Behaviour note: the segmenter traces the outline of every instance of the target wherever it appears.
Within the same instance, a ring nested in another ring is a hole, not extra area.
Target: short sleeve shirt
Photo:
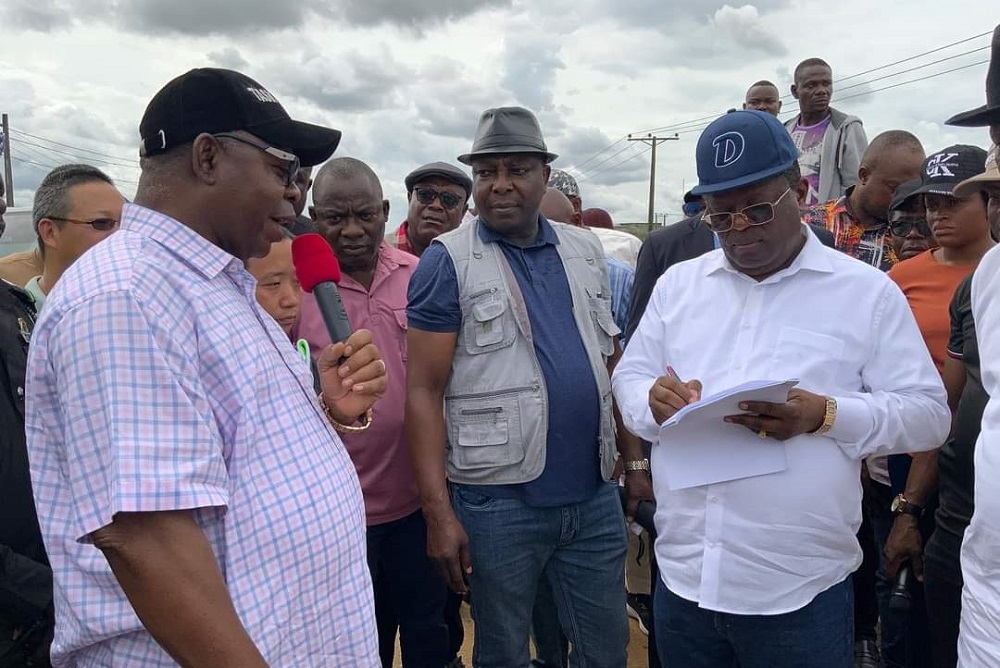
[[[84,255],[65,273],[51,294],[33,335],[28,366],[27,437],[36,502],[55,581],[56,634],[52,650],[53,666],[172,666],[176,665],[143,627],[89,534],[111,523],[116,513],[193,510],[213,551],[240,620],[271,666],[378,666],[370,580],[365,558],[365,520],[359,482],[343,445],[325,419],[313,392],[309,368],[279,327],[255,302],[255,281],[239,261],[174,219],[134,205],[126,205],[120,231]]]
[[[809,182],[809,190],[805,203],[808,207],[819,203],[820,168],[825,135],[831,121],[829,114],[825,119],[812,126],[805,126],[797,122],[790,131],[791,136],[799,153],[799,163],[803,177]]]

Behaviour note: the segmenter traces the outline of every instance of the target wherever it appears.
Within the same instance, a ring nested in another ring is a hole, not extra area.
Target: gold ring
[[[763,439],[767,438],[767,434],[766,430],[762,428],[757,432],[757,436],[762,439]]]

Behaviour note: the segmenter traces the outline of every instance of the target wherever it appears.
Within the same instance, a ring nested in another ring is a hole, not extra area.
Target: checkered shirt
[[[176,665],[144,629],[99,550],[87,537],[110,523],[116,513],[193,509],[210,543],[240,619],[270,666],[378,666],[370,577],[366,562],[365,519],[359,482],[343,445],[324,417],[313,392],[310,370],[274,321],[255,303],[255,283],[241,262],[175,220],[138,206],[126,205],[120,230],[87,253],[67,271],[51,294],[30,346],[26,421],[32,480],[40,521],[55,580],[56,635],[52,651],[53,666],[171,666]]]

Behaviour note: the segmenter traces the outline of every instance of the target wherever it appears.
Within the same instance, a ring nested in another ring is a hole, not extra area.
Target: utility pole
[[[651,232],[654,226],[654,208],[655,186],[656,156],[656,149],[658,144],[671,140],[678,140],[679,136],[675,133],[673,136],[665,137],[660,137],[649,134],[644,137],[633,137],[630,133],[627,137],[628,141],[640,141],[652,147],[651,160],[650,180],[648,214],[648,231]]]
[[[2,121],[2,143],[4,163],[4,178],[7,206],[13,209],[14,205],[14,188],[12,178],[11,145],[9,126],[8,114],[4,113],[0,117]]]

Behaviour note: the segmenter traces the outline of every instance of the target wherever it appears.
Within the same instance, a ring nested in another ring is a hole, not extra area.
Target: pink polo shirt
[[[408,283],[418,261],[415,256],[394,248],[384,242],[380,245],[375,275],[370,292],[350,276],[344,274],[339,285],[340,294],[353,329],[370,329],[385,363],[389,381],[385,395],[374,407],[373,425],[363,433],[342,435],[343,440],[360,478],[369,526],[382,524],[402,518],[416,511],[421,506],[404,430],[404,412],[406,385],[406,312]],[[315,356],[330,340],[314,297],[310,294],[304,294],[297,336],[307,340]]]

